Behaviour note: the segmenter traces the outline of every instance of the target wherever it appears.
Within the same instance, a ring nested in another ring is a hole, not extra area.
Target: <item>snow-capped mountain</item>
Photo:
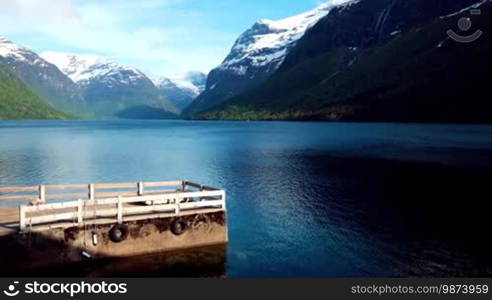
[[[328,13],[333,6],[330,1],[321,5],[311,11],[299,15],[276,21],[264,19],[257,21],[251,28],[241,35],[224,61],[218,68],[222,70],[228,70],[236,73],[240,75],[248,73],[249,68],[267,67],[267,71],[276,69],[282,62],[288,51],[304,34],[307,29],[313,25]]]
[[[206,85],[207,75],[201,72],[195,71],[191,71],[180,77],[168,77],[164,76],[152,77],[151,78],[155,85],[159,88],[164,87],[168,87],[172,85],[176,86],[178,88],[189,91],[195,97],[204,91]]]
[[[229,54],[221,64],[209,74],[205,92],[197,98],[191,107],[185,113],[191,114],[221,103],[226,100],[256,86],[270,76],[282,63],[289,51],[304,34],[308,29],[329,13],[332,8],[343,3],[352,2],[347,0],[333,0],[322,4],[313,10],[277,21],[262,19],[258,21],[238,38]]]
[[[30,64],[36,64],[41,66],[45,66],[47,64],[43,60],[39,59],[35,53],[24,47],[20,46],[5,38],[0,36],[0,56],[4,59],[9,59],[19,61],[24,61]]]
[[[471,49],[445,35],[451,28],[455,30],[463,19],[470,17],[470,9],[480,9],[482,17],[473,16],[473,27],[460,33],[469,35],[480,29],[492,28],[492,18],[488,17],[492,11],[492,0],[434,0],[430,1],[414,0],[359,0],[332,9],[329,14],[317,22],[289,51],[278,70],[265,81],[256,87],[228,100],[221,105],[191,117],[200,119],[265,120],[322,120],[341,121],[490,123],[492,104],[487,96],[488,80],[492,62],[490,55],[492,48],[490,39],[482,38],[475,40]]]
[[[205,73],[198,71],[191,71],[186,73],[182,80],[174,80],[176,81],[179,87],[179,82],[182,81],[189,83],[193,85],[195,90],[199,94],[205,90],[206,86],[207,76]]]
[[[120,65],[113,61],[103,57],[92,55],[78,55],[55,52],[45,52],[40,55],[48,61],[56,65],[59,69],[73,80],[73,81],[82,86],[90,84],[94,80],[103,81],[109,85],[120,84],[124,84],[128,85],[137,84],[139,80],[148,79],[144,73],[133,67]]]
[[[181,111],[190,105],[199,94],[204,91],[207,77],[204,73],[195,71],[186,73],[184,76],[171,78],[165,77],[152,77],[153,82],[162,93],[174,106]]]
[[[142,72],[136,68],[122,65],[106,58],[92,55],[80,55],[52,52],[44,52],[42,57],[54,64],[77,84],[82,89],[84,97],[91,106],[95,117],[107,117],[118,116],[133,117],[137,118],[144,117],[141,113],[153,110],[152,115],[159,110],[168,113],[177,113],[178,111],[159,91],[150,79]]]
[[[71,80],[54,65],[50,63],[29,49],[18,45],[0,36],[0,63],[10,68],[31,90],[39,95],[54,107],[66,112],[71,113],[82,110],[85,104],[81,92],[74,82]]]

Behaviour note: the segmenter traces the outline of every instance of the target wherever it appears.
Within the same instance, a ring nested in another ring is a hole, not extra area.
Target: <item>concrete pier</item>
[[[4,272],[19,272],[59,265],[102,259],[127,257],[224,244],[228,242],[225,201],[225,191],[183,181],[167,183],[165,185],[177,184],[180,188],[158,192],[142,193],[143,183],[136,184],[141,195],[112,198],[98,198],[89,194],[87,199],[49,203],[36,200],[27,205],[0,207],[0,242],[2,246],[0,253],[0,263]],[[111,197],[119,192],[105,193]],[[115,185],[105,185],[106,188],[114,188]],[[130,184],[117,184],[120,188]],[[89,190],[94,189],[94,185],[88,185]],[[45,198],[51,197],[46,192]],[[14,187],[7,190],[13,191]]]

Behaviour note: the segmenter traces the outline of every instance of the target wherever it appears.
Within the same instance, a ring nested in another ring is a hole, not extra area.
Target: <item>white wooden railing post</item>
[[[39,203],[45,203],[46,201],[46,189],[44,185],[40,185],[39,188]]]
[[[175,214],[179,214],[181,211],[179,200],[180,199],[179,196],[181,195],[177,194],[175,196]]]
[[[94,184],[89,184],[89,198],[91,201],[95,200],[95,188]]]
[[[144,192],[144,183],[142,182],[138,182],[138,196],[143,196]]]
[[[118,196],[117,211],[117,220],[118,224],[122,224],[123,222],[123,204],[121,196]]]
[[[222,207],[225,211],[227,210],[226,207],[226,192],[224,191],[221,192],[222,203]]]
[[[19,208],[19,225],[20,231],[25,231],[26,227],[26,218],[25,205],[20,205]]]
[[[83,223],[83,217],[84,219],[83,212],[83,200],[79,199],[78,201],[77,212],[77,221],[78,225],[82,225]]]

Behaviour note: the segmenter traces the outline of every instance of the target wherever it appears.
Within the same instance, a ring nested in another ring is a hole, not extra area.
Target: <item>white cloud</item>
[[[213,46],[213,39],[224,39],[221,33],[208,31],[204,28],[198,28],[192,25],[169,23],[165,21],[176,13],[173,7],[189,0],[158,0],[126,1],[110,0],[101,1],[85,0],[0,0],[2,9],[0,13],[0,33],[8,38],[12,35],[22,35],[42,45],[41,51],[49,50],[103,55],[125,64],[129,64],[153,73],[183,73],[190,70],[207,71],[219,63],[225,55],[228,49],[219,49]],[[200,46],[200,51],[195,50],[195,36],[202,39],[209,37],[211,41]],[[185,11],[191,18],[200,14],[192,11]],[[28,47],[32,45],[24,43]]]
[[[2,12],[2,17],[5,18],[16,20],[30,24],[38,23],[51,24],[58,24],[75,23],[79,20],[72,0],[1,0]]]

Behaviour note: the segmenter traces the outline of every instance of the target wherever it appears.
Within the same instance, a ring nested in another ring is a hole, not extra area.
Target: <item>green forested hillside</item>
[[[23,82],[17,78],[15,74],[6,67],[0,64],[0,119],[67,119],[71,117],[66,114],[61,113],[50,106],[39,97],[29,90]]]

